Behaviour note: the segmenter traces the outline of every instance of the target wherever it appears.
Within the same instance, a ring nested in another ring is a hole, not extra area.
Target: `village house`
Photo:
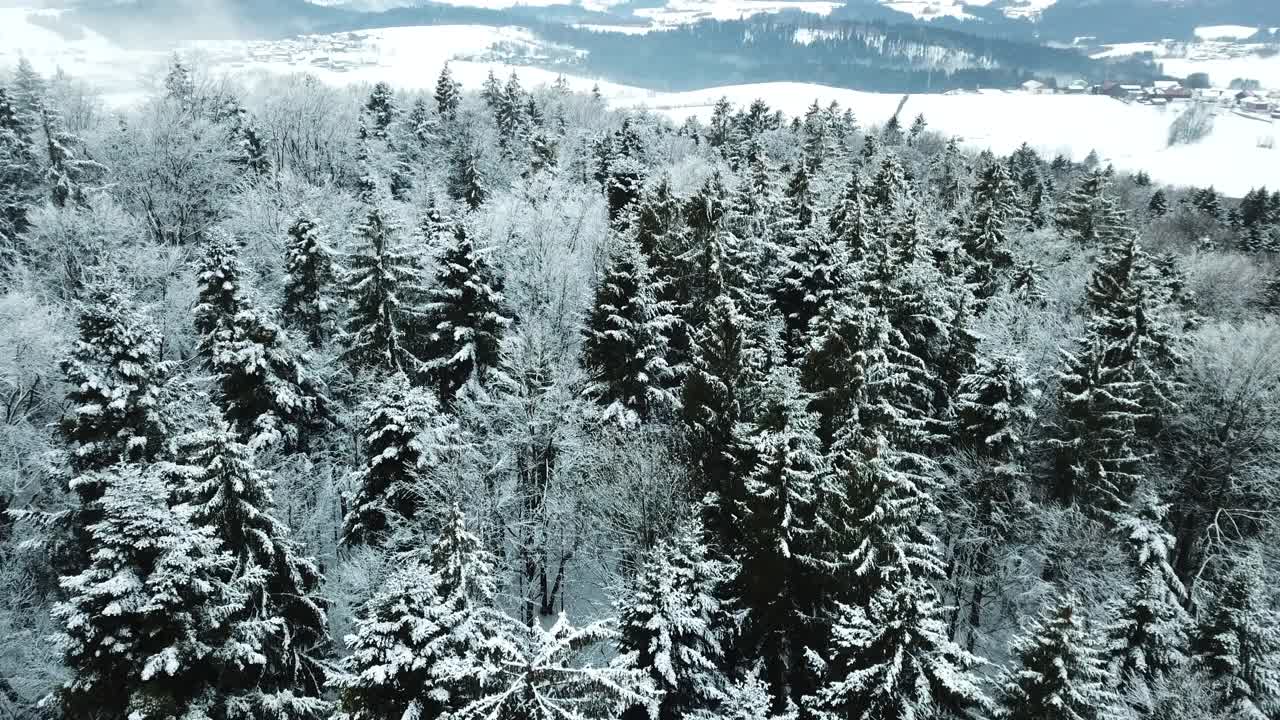
[[[1239,106],[1243,111],[1264,114],[1269,114],[1272,110],[1273,106],[1272,102],[1265,98],[1254,96],[1250,96],[1244,98],[1239,101]]]

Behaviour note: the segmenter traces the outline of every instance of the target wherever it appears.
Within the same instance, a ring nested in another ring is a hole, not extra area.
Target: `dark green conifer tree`
[[[452,240],[438,256],[435,283],[428,293],[428,301],[424,307],[425,328],[429,334],[424,354],[425,367],[443,403],[449,404],[466,383],[472,380],[483,382],[488,371],[498,365],[501,337],[511,320],[503,314],[502,280],[491,267],[483,251],[476,246],[471,232],[463,222],[454,225]]]

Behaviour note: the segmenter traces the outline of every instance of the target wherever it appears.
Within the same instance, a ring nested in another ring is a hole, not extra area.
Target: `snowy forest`
[[[928,720],[933,718],[1259,720],[1280,718],[1280,527],[1280,189],[1226,198],[1212,188],[1173,188],[1090,157],[975,153],[916,118],[867,117],[835,105],[786,118],[762,100],[680,123],[647,111],[611,109],[599,95],[491,76],[480,88],[462,88],[446,66],[430,92],[325,85],[304,75],[227,79],[176,56],[130,109],[108,110],[94,89],[63,73],[44,77],[24,62],[0,78],[0,718],[88,720]]]

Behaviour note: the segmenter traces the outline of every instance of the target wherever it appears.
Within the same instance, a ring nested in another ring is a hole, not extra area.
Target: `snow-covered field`
[[[469,89],[478,89],[491,71],[504,79],[514,72],[527,87],[553,83],[560,74],[543,69],[512,64],[503,60],[514,50],[536,57],[550,50],[524,28],[459,25],[375,29],[323,36],[308,36],[275,43],[211,43],[200,46],[216,63],[216,69],[232,73],[284,73],[308,72],[324,82],[336,85],[371,84],[384,80],[396,87],[410,89],[432,89],[446,61],[456,79]],[[640,89],[566,74],[570,89],[586,92],[598,84],[603,95],[616,98],[643,98],[648,92]]]
[[[825,16],[844,3],[830,0],[667,0],[664,6],[635,9],[633,14],[649,20],[657,28],[670,27],[692,23],[707,19],[724,20],[735,20],[754,15],[775,13],[792,10]]]
[[[1195,28],[1195,35],[1199,38],[1205,40],[1215,40],[1228,39],[1237,40],[1249,38],[1258,31],[1257,27],[1234,25],[1219,25],[1217,26],[1204,26]]]
[[[1280,123],[1266,123],[1225,112],[1217,117],[1213,134],[1199,144],[1167,148],[1167,128],[1180,110],[1126,104],[1102,96],[1035,95],[1002,91],[951,95],[911,95],[902,110],[904,122],[922,113],[933,129],[961,138],[965,145],[1007,154],[1023,142],[1050,156],[1061,152],[1079,159],[1095,149],[1103,160],[1123,169],[1143,169],[1161,181],[1185,185],[1213,185],[1230,195],[1239,195],[1255,186],[1280,184],[1280,150],[1259,147],[1259,142],[1280,135]],[[758,97],[788,114],[800,114],[816,99],[823,105],[833,100],[853,110],[864,125],[887,122],[903,96],[860,92],[809,84],[770,83],[728,87],[645,98],[642,103],[677,120],[692,115],[708,120],[715,101],[723,95],[735,103],[746,103]],[[636,103],[633,98],[617,102],[618,106]]]
[[[1206,40],[1197,42],[1165,41],[1140,42],[1111,45],[1091,55],[1094,59],[1126,57],[1150,52],[1163,66],[1167,74],[1180,78],[1196,72],[1207,72],[1214,84],[1225,86],[1233,79],[1242,78],[1258,80],[1265,89],[1280,89],[1280,55],[1265,56],[1261,53],[1267,50],[1266,45],[1214,40]],[[1197,29],[1219,31],[1223,28],[1235,28],[1243,33],[1242,26],[1219,26]],[[1211,33],[1203,37],[1214,37]],[[1251,36],[1252,32],[1242,36]]]
[[[1177,77],[1184,77],[1190,73],[1199,72],[1208,73],[1212,82],[1216,85],[1226,86],[1233,79],[1240,78],[1257,80],[1265,89],[1280,89],[1280,54],[1267,58],[1256,56],[1221,58],[1163,58],[1159,61],[1167,74]]]
[[[918,19],[928,20],[946,17],[961,19],[971,19],[975,16],[965,11],[966,6],[986,6],[992,4],[995,0],[880,0],[880,4],[899,12],[907,13]],[[1035,18],[1057,0],[1007,0],[999,5],[1005,15],[1012,18]]]
[[[16,65],[20,57],[25,57],[40,73],[51,73],[60,68],[70,74],[90,82],[108,93],[121,92],[136,84],[140,67],[156,62],[162,55],[155,53],[125,52],[97,33],[80,28],[68,35],[57,32],[44,25],[40,21],[56,21],[59,11],[0,7],[0,68]]]

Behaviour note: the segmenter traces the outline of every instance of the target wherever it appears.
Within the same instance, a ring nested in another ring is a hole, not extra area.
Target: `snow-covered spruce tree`
[[[197,304],[193,312],[195,328],[200,338],[201,351],[217,385],[216,399],[242,439],[257,448],[273,446],[292,448],[305,444],[307,431],[321,424],[327,412],[322,383],[312,374],[293,347],[291,337],[260,308],[253,304],[243,289],[237,247],[228,237],[214,237],[197,266]]]
[[[790,217],[791,223],[791,231],[795,234],[801,233],[811,225],[817,212],[817,198],[815,190],[812,186],[812,176],[809,168],[801,164],[790,178],[783,194],[785,207]]]
[[[737,532],[736,514],[741,495],[740,423],[742,415],[743,384],[746,379],[744,366],[745,320],[728,294],[721,294],[711,302],[707,318],[696,338],[696,352],[685,377],[681,390],[680,412],[685,428],[696,491],[703,497],[704,519],[712,545],[723,552],[731,552]]]
[[[867,244],[870,220],[867,213],[864,183],[860,171],[856,170],[851,173],[830,213],[828,223],[833,240],[844,245],[849,256],[847,260],[856,261],[861,259]]]
[[[235,149],[232,162],[243,169],[250,180],[265,177],[270,173],[272,166],[267,139],[260,130],[250,113],[244,107],[237,107],[231,119],[229,135]]]
[[[875,412],[879,408],[894,410],[884,372],[890,367],[889,348],[897,338],[881,313],[869,308],[841,304],[830,306],[814,320],[813,341],[800,366],[802,385],[811,396],[810,407],[819,417],[818,435],[828,449],[834,441],[837,431],[849,417],[858,417],[866,410],[866,420],[882,422],[887,414]]]
[[[727,228],[727,220],[730,209],[729,195],[721,174],[717,173],[707,179],[698,190],[685,202],[683,212],[688,235],[685,241],[690,249],[683,260],[693,266],[689,276],[692,305],[681,314],[690,325],[697,326],[705,314],[705,304],[730,286],[741,287],[741,280],[730,265],[730,260],[739,241]]]
[[[175,449],[181,463],[163,466],[178,488],[179,497],[191,506],[191,523],[208,531],[235,560],[238,580],[249,594],[244,608],[223,620],[241,630],[240,642],[249,644],[254,660],[223,668],[216,681],[220,717],[248,719],[271,715],[291,720],[318,718],[327,711],[327,703],[320,698],[325,681],[325,655],[328,642],[326,603],[317,593],[323,578],[313,559],[302,556],[288,529],[276,519],[272,475],[255,467],[251,448],[239,441],[229,425],[212,418],[208,428],[180,438]]]
[[[911,435],[906,441],[916,450],[941,444],[949,433],[952,399],[962,376],[973,368],[976,340],[968,326],[974,313],[972,295],[960,277],[944,273],[931,258],[934,241],[920,223],[914,202],[905,206],[899,221],[882,241],[870,243],[863,261],[856,266],[857,287],[870,307],[882,313],[892,330],[889,356],[903,374],[895,384],[896,403],[917,417],[906,423],[899,423],[898,431]]]
[[[408,134],[416,141],[418,150],[423,151],[428,151],[440,141],[440,122],[430,109],[427,99],[419,97],[414,103],[406,117],[405,128]]]
[[[1064,353],[1066,365],[1059,378],[1060,427],[1049,443],[1057,450],[1056,469],[1059,499],[1069,504],[1078,495],[1090,507],[1111,513],[1126,505],[1136,487],[1144,446],[1163,430],[1163,416],[1175,407],[1176,390],[1175,371],[1182,361],[1177,339],[1163,318],[1168,293],[1154,277],[1147,257],[1131,237],[1108,248],[1091,275],[1085,300],[1091,315],[1077,353]]]
[[[1192,649],[1196,660],[1208,675],[1215,694],[1217,707],[1234,718],[1261,720],[1275,717],[1280,710],[1280,616],[1266,601],[1265,579],[1262,564],[1257,558],[1247,556],[1233,561],[1233,565],[1225,570],[1214,585],[1212,597],[1201,613],[1193,638]]]
[[[91,288],[81,307],[78,321],[79,337],[69,356],[61,364],[69,389],[67,399],[70,409],[60,422],[60,430],[71,451],[70,464],[73,471],[79,473],[103,468],[122,461],[149,461],[162,450],[163,432],[159,415],[157,387],[163,379],[165,367],[160,360],[160,339],[158,331],[115,289],[103,285]],[[86,506],[96,500],[100,490],[95,490],[81,497]],[[88,492],[93,483],[82,483],[81,487]]]
[[[1026,305],[1032,307],[1044,308],[1047,304],[1047,296],[1044,290],[1045,274],[1044,268],[1034,260],[1029,260],[1018,264],[1013,268],[1009,282],[1009,291],[1018,299]]]
[[[435,87],[434,97],[440,117],[447,122],[454,120],[461,102],[461,86],[454,78],[447,61],[442,68]]]
[[[1080,184],[1068,194],[1059,207],[1055,223],[1064,236],[1084,246],[1092,246],[1110,243],[1121,238],[1126,232],[1127,223],[1110,190],[1110,180],[1104,171],[1096,169],[1084,177]]]
[[[651,271],[633,239],[625,235],[616,235],[608,267],[596,287],[594,302],[583,331],[584,364],[593,377],[587,392],[604,408],[602,418],[629,426],[646,419],[652,414],[672,408],[674,399],[668,387],[672,371],[667,362],[665,330],[674,322],[666,305],[655,298]]]
[[[720,701],[714,709],[697,710],[687,715],[690,720],[796,720],[799,716],[799,709],[794,703],[788,704],[783,713],[774,713],[774,699],[767,681],[764,677],[764,667],[760,666],[748,672],[744,672],[740,678],[728,682],[722,691]]]
[[[81,573],[61,579],[66,599],[53,610],[63,629],[58,639],[70,676],[56,695],[63,716],[71,720],[139,720],[181,717],[208,717],[206,705],[222,667],[249,659],[231,639],[225,619],[242,613],[248,595],[232,583],[235,560],[220,549],[218,540],[206,529],[192,525],[190,506],[169,507],[170,489],[154,466],[122,464],[81,477],[104,491],[94,505],[98,518],[88,529],[94,545],[91,562]]]
[[[303,333],[313,348],[318,348],[327,336],[332,310],[329,298],[335,278],[331,251],[321,238],[321,229],[314,219],[304,214],[291,225],[285,247],[285,272],[284,295],[281,313],[288,326]]]
[[[814,226],[799,233],[778,275],[775,301],[785,320],[788,336],[787,346],[792,350],[793,359],[803,354],[812,322],[829,304],[846,302],[842,293],[847,293],[849,284],[844,245],[831,239],[821,228]]]
[[[216,331],[230,324],[231,320],[245,307],[245,296],[242,285],[242,272],[238,257],[238,250],[234,241],[225,235],[211,238],[196,267],[197,291],[197,303],[193,312],[195,330],[202,340],[202,351],[208,353]]]
[[[549,629],[536,621],[528,626],[507,627],[491,644],[500,654],[490,665],[486,674],[488,690],[484,695],[449,715],[452,720],[559,720],[588,717],[617,717],[625,709],[637,706],[650,710],[651,717],[660,696],[646,672],[637,669],[604,665],[598,666],[582,662],[582,655],[588,650],[616,640],[617,633],[602,622],[579,628],[571,626],[563,614]],[[495,629],[503,627],[495,622]]]
[[[600,167],[599,173],[605,194],[611,224],[619,229],[625,229],[631,217],[630,212],[638,199],[645,180],[646,168],[642,159],[639,139],[628,119],[620,130],[612,136],[606,136],[599,149],[602,154],[598,160]]]
[[[386,138],[389,130],[398,113],[392,88],[386,82],[379,82],[374,86],[364,107],[364,111],[369,119],[368,127],[371,135],[377,138]]]
[[[36,204],[40,193],[40,175],[29,128],[20,116],[17,104],[5,88],[0,87],[0,248],[9,249],[14,247],[20,235],[29,229],[29,214]]]
[[[382,210],[373,206],[355,230],[356,245],[348,257],[348,270],[343,282],[348,305],[348,315],[338,339],[344,349],[343,358],[353,372],[401,372],[413,376],[419,371],[421,362],[412,352],[421,340],[415,337],[420,326],[420,305],[426,296],[420,280],[421,268],[417,256],[398,241],[396,228],[388,223]]]
[[[247,306],[217,330],[209,340],[210,362],[217,385],[217,400],[241,439],[257,450],[271,447],[291,449],[307,446],[309,431],[322,426],[328,413],[328,403],[321,381],[312,373],[292,346],[291,338],[259,309]]]
[[[962,717],[991,708],[991,703],[982,690],[975,668],[982,662],[950,640],[944,618],[945,613],[927,579],[909,579],[891,589],[886,588],[873,595],[867,607],[842,605],[831,629],[833,649],[828,665],[834,677],[805,703],[818,718],[876,720],[934,717]]]
[[[194,312],[194,323],[201,340],[201,348],[217,385],[217,400],[241,438],[257,447],[278,446],[292,448],[306,442],[305,432],[316,425],[326,412],[321,383],[312,376],[292,347],[287,334],[249,301],[241,287],[241,271],[234,246],[228,239],[216,238],[210,244],[197,270],[198,302]]]
[[[896,222],[898,214],[911,199],[911,192],[902,164],[896,154],[890,153],[884,156],[880,166],[867,189],[868,208],[876,224],[875,231],[882,237],[887,235],[887,227]]]
[[[974,470],[957,483],[957,493],[948,497],[953,532],[971,532],[973,541],[959,544],[956,551],[957,562],[967,567],[972,585],[956,612],[964,611],[969,630],[968,647],[973,650],[977,630],[982,624],[982,609],[987,604],[990,576],[999,564],[995,555],[1003,550],[1014,536],[1015,526],[1026,511],[1024,504],[1026,476],[1021,463],[1024,442],[1023,433],[1031,428],[1035,415],[1032,406],[1039,394],[1020,357],[1014,356],[981,357],[973,372],[961,378],[956,406],[956,445],[976,459]],[[958,581],[960,576],[953,573],[952,578]]]
[[[961,241],[970,264],[968,281],[979,299],[991,298],[1002,284],[1000,276],[1014,264],[1008,246],[1008,233],[1019,212],[1016,203],[1016,190],[1003,163],[994,163],[983,172],[973,190],[972,200],[967,212],[968,221],[962,232]]]
[[[1125,368],[1136,387],[1143,414],[1139,428],[1148,439],[1158,434],[1164,424],[1162,417],[1176,408],[1177,384],[1175,378],[1182,359],[1180,340],[1167,322],[1169,290],[1158,276],[1151,259],[1132,236],[1106,249],[1090,277],[1086,290],[1086,304],[1090,311],[1088,334],[1104,345],[1107,366]]]
[[[778,712],[814,688],[814,678],[804,655],[824,633],[812,609],[818,604],[816,577],[826,571],[814,553],[817,545],[815,522],[818,477],[824,467],[821,446],[816,435],[816,420],[806,407],[806,401],[792,368],[783,366],[774,371],[766,385],[766,398],[748,440],[755,465],[745,480],[735,521],[740,535],[735,553],[740,565],[733,592],[746,611],[737,654],[762,662]]]
[[[419,561],[398,562],[377,586],[374,595],[363,603],[357,614],[354,632],[344,638],[351,652],[341,661],[340,670],[330,681],[338,690],[343,715],[354,720],[400,720],[404,718],[435,717],[425,713],[441,704],[431,696],[437,681],[433,676],[431,640],[437,640],[442,632],[438,592],[435,579],[427,565]]]
[[[1168,201],[1165,192],[1161,189],[1156,189],[1148,202],[1147,209],[1149,215],[1153,218],[1163,218],[1168,212]]]
[[[1038,394],[1034,387],[1035,381],[1028,373],[1020,356],[1001,356],[981,357],[973,372],[962,378],[957,405],[957,436],[960,443],[980,457],[989,458],[998,463],[1015,463],[1024,444],[1021,434],[1035,417],[1031,404]]]
[[[655,299],[664,305],[675,320],[664,332],[668,362],[674,372],[678,372],[691,361],[694,329],[683,320],[693,315],[694,275],[689,258],[697,254],[686,224],[693,202],[683,203],[673,194],[669,176],[661,175],[647,182],[635,204],[627,232],[633,235],[650,268]]]
[[[363,466],[352,475],[356,490],[344,523],[343,542],[348,544],[376,542],[382,534],[392,529],[400,522],[414,519],[423,503],[428,500],[420,483],[420,471],[439,461],[438,450],[447,440],[448,429],[432,391],[419,387],[412,387],[405,375],[397,373],[383,381],[379,396],[364,403]]]
[[[942,154],[935,159],[932,174],[934,187],[943,210],[950,213],[956,210],[968,194],[969,172],[967,161],[960,149],[957,139],[952,137],[948,142]]]
[[[623,595],[615,600],[619,627],[617,665],[639,669],[649,674],[662,696],[658,718],[662,720],[676,720],[694,712],[714,707],[720,697],[723,684],[723,635],[727,625],[727,609],[721,599],[729,576],[729,566],[712,557],[705,543],[700,523],[693,521],[680,528],[673,537],[657,546],[636,577],[628,583]]]
[[[68,206],[85,207],[88,203],[84,185],[104,175],[107,169],[94,160],[81,156],[85,143],[66,129],[65,124],[59,113],[43,102],[40,109],[40,122],[46,146],[45,181],[49,188],[53,204],[60,208]]]
[[[1076,355],[1063,350],[1064,366],[1058,375],[1059,425],[1047,444],[1054,452],[1053,495],[1066,506],[1079,503],[1089,512],[1107,519],[1126,508],[1141,479],[1142,454],[1134,447],[1137,426],[1143,411],[1136,386],[1126,368],[1106,365],[1105,352],[1098,341],[1090,340]]]
[[[452,241],[442,249],[437,262],[435,283],[430,290],[424,310],[425,331],[429,334],[423,356],[426,369],[444,403],[449,404],[468,381],[482,382],[489,370],[498,364],[501,338],[511,320],[504,315],[501,279],[489,263],[483,251],[476,247],[472,232],[460,221],[454,226]]]
[[[459,710],[483,698],[491,688],[501,631],[511,623],[493,608],[495,590],[491,557],[481,548],[479,539],[467,530],[464,514],[454,505],[439,535],[427,553],[398,558],[386,579],[360,609],[353,634],[345,639],[351,651],[332,683],[338,688],[344,713],[354,720],[394,720],[437,717]]]
[[[1214,187],[1194,189],[1187,200],[1192,208],[1207,217],[1216,221],[1221,220],[1223,212],[1220,198]]]
[[[1003,720],[1096,720],[1107,717],[1115,698],[1107,688],[1106,670],[1094,640],[1076,615],[1077,599],[1065,596],[1059,598],[1023,629],[1023,633],[1013,644],[1014,666],[1006,670],[1001,682],[997,716]]]
[[[1169,563],[1174,547],[1174,538],[1161,526],[1166,509],[1150,498],[1138,506],[1138,512],[1128,515],[1121,520],[1118,530],[1126,534],[1133,563],[1134,583],[1111,608],[1112,619],[1106,630],[1107,640],[1104,655],[1120,690],[1132,690],[1140,687],[1149,691],[1156,682],[1165,677],[1184,662],[1190,618],[1183,607],[1187,592]]]
[[[676,259],[681,253],[682,209],[679,201],[673,193],[669,176],[661,175],[646,182],[635,207],[635,217],[631,229],[640,248],[658,276],[665,280],[677,270]]]
[[[448,178],[448,187],[450,196],[467,206],[470,210],[475,211],[485,202],[489,195],[486,179],[481,168],[481,152],[467,131],[463,131],[461,137],[456,141],[450,156],[450,172]]]
[[[941,515],[932,497],[938,485],[933,464],[925,457],[895,446],[873,425],[864,425],[854,416],[840,428],[833,446],[828,489],[818,505],[831,578],[823,598],[824,605],[835,605],[837,623],[828,660],[833,675],[815,695],[815,706],[834,716],[911,718],[942,712],[959,713],[986,708],[989,703],[979,688],[973,671],[980,661],[951,641],[935,585],[945,574],[938,540],[930,529]]]
[[[804,115],[801,127],[801,135],[800,142],[802,158],[802,163],[812,172],[820,171],[830,152],[831,140],[830,136],[831,130],[826,115],[815,99]]]
[[[513,154],[527,135],[529,119],[526,110],[525,93],[519,82],[518,76],[513,72],[502,89],[494,108],[494,120],[498,133],[499,145],[509,156]]]
[[[814,395],[813,407],[822,419],[819,434],[828,448],[846,415],[855,413],[868,428],[874,425],[894,442],[917,452],[939,444],[943,437],[935,402],[946,398],[945,369],[949,322],[948,314],[955,311],[949,299],[929,284],[938,272],[921,261],[903,267],[893,246],[879,241],[870,248],[868,256],[854,267],[855,289],[852,302],[830,304],[811,324],[812,340],[801,366],[805,388]],[[917,352],[930,352],[938,362],[931,368]]]

